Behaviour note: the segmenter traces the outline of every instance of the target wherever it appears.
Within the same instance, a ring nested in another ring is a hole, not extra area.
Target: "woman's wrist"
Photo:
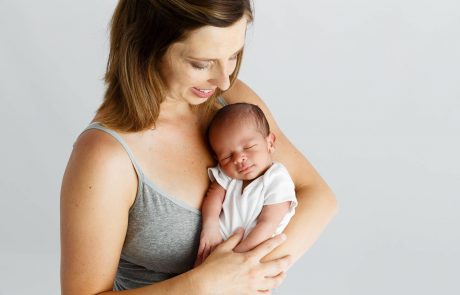
[[[207,295],[210,289],[209,283],[203,265],[201,265],[187,272],[188,290],[187,294],[206,295]]]

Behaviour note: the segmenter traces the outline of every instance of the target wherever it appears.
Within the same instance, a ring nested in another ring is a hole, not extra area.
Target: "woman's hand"
[[[267,240],[252,250],[244,253],[235,253],[233,250],[242,239],[244,231],[240,228],[226,241],[219,245],[203,263],[196,270],[201,272],[201,280],[205,294],[269,294],[271,290],[279,286],[285,277],[285,272],[288,268],[291,262],[291,257],[287,256],[263,263],[259,261],[274,249],[284,242],[286,238],[284,234],[276,236]]]

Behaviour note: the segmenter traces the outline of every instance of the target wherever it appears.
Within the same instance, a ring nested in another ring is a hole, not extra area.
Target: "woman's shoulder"
[[[66,171],[67,178],[71,178],[73,183],[79,185],[93,184],[99,191],[101,195],[112,195],[118,192],[122,192],[125,197],[129,195],[128,199],[131,204],[134,200],[137,187],[137,178],[131,161],[128,155],[121,145],[112,135],[97,129],[89,129],[80,134],[74,145]]]
[[[107,163],[114,162],[123,161],[123,158],[126,158],[126,154],[123,149],[120,143],[111,135],[106,132],[96,129],[87,129],[81,133],[74,144],[73,149],[73,154],[75,154],[89,160],[96,160],[97,162],[102,161]]]

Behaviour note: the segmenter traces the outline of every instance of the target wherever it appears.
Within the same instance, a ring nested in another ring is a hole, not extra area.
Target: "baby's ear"
[[[276,140],[276,137],[274,133],[270,132],[268,136],[266,138],[269,149],[269,152],[272,153],[275,151],[275,147],[274,144]]]

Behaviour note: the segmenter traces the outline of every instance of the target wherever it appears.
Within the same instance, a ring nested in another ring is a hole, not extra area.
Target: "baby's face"
[[[211,145],[216,155],[218,162],[225,174],[234,179],[251,180],[263,174],[269,168],[272,163],[271,154],[274,150],[274,135],[270,134],[266,137],[259,131],[255,125],[247,122],[235,123],[219,127],[214,129],[211,135],[210,140]]]

